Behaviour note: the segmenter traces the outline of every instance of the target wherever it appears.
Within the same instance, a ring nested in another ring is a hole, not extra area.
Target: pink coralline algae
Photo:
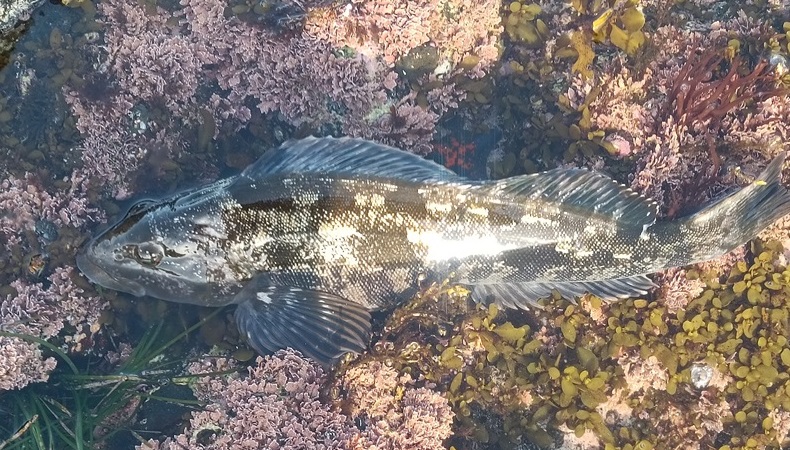
[[[42,180],[40,175],[27,173],[21,176],[8,175],[0,181],[0,239],[4,243],[3,257],[18,263],[22,255],[34,249],[45,252],[36,234],[38,223],[45,223],[56,229],[78,228],[103,219],[103,215],[88,199],[89,180],[78,168],[69,176],[61,180]],[[56,267],[45,282],[30,282],[26,278],[6,279],[0,298],[0,329],[6,332],[29,335],[65,345],[70,349],[78,350],[82,340],[94,331],[89,328],[96,323],[104,304],[100,298],[87,295],[71,278],[77,276],[74,267]],[[57,362],[52,358],[44,358],[38,345],[15,337],[1,337],[0,343],[0,390],[18,389],[34,382],[46,381]],[[75,243],[60,242],[58,252],[73,251]],[[28,266],[16,271],[16,275],[32,275]]]
[[[256,365],[250,368],[246,376],[236,375],[223,379],[212,377],[203,378],[197,383],[196,395],[208,405],[204,411],[194,413],[187,429],[180,435],[162,442],[150,441],[137,449],[223,449],[234,450],[264,448],[268,449],[313,450],[346,448],[345,444],[353,435],[353,426],[345,416],[332,410],[319,400],[319,391],[325,377],[321,368],[290,351],[281,351],[272,356],[264,358],[259,357]]]
[[[31,383],[44,382],[48,380],[50,372],[56,367],[57,363],[55,359],[51,357],[45,359],[39,346],[16,338],[8,337],[0,337],[0,392],[10,390],[20,389]]]
[[[430,389],[409,387],[399,396],[399,376],[394,370],[381,367],[363,367],[350,371],[343,384],[348,391],[350,408],[354,416],[366,412],[366,428],[361,431],[350,417],[321,400],[320,393],[328,380],[320,367],[291,350],[285,350],[266,357],[259,357],[255,366],[249,368],[245,375],[237,373],[225,378],[214,376],[203,377],[193,386],[196,396],[207,404],[205,410],[194,413],[186,430],[180,435],[160,441],[150,440],[136,448],[140,449],[259,449],[383,449],[437,450],[443,448],[442,441],[450,436],[453,415],[445,398]],[[197,374],[229,369],[234,365],[224,358],[206,358],[192,365],[190,372]]]
[[[99,40],[87,45],[87,59],[94,69],[79,82],[64,86],[64,95],[73,112],[82,140],[83,170],[101,182],[104,190],[119,199],[134,192],[133,178],[155,149],[173,159],[182,155],[193,129],[217,139],[221,132],[232,132],[262,121],[283,122],[311,133],[329,133],[371,138],[422,154],[432,151],[430,145],[438,120],[466,94],[448,79],[461,73],[470,78],[482,78],[500,57],[500,3],[492,1],[455,0],[446,4],[433,0],[414,2],[351,2],[345,7],[334,2],[319,2],[308,11],[304,30],[284,30],[228,12],[228,3],[209,0],[182,0],[178,6],[144,8],[132,0],[109,0],[98,4],[98,18],[105,32]],[[408,81],[394,71],[393,62],[419,46],[432,46],[437,50],[436,70]],[[424,101],[415,102],[417,90]]]
[[[145,161],[152,148],[166,148],[171,155],[180,152],[178,125],[197,124],[200,118],[198,100],[195,96],[199,85],[198,79],[203,61],[210,63],[211,59],[209,52],[180,32],[177,19],[169,12],[159,7],[150,12],[135,2],[120,0],[100,3],[99,8],[105,27],[104,39],[101,45],[90,47],[91,58],[99,60],[98,67],[77,87],[64,87],[64,96],[77,120],[75,125],[82,137],[81,151],[84,171],[115,198],[126,198],[133,192],[132,175]],[[165,111],[168,118],[150,117],[152,109]]]
[[[49,339],[62,334],[68,326],[69,331],[62,341],[70,350],[79,350],[83,340],[96,330],[96,324],[105,304],[102,299],[88,295],[74,283],[75,269],[71,267],[57,267],[48,278],[47,283],[30,283],[19,279],[12,282],[10,286],[17,293],[5,296],[0,302],[0,328],[4,331]],[[38,345],[13,337],[1,337],[0,341],[2,350],[0,354],[0,390],[20,388],[32,382],[46,381],[49,373],[55,366],[55,361],[51,358],[44,359]]]
[[[314,12],[308,19],[306,26],[308,32],[338,46],[348,46],[371,56],[383,56],[387,63],[391,64],[414,48],[427,44],[435,46],[439,51],[440,57],[453,63],[459,63],[465,56],[473,54],[480,58],[478,64],[488,66],[498,58],[497,46],[502,29],[499,11],[500,2],[489,0],[456,0],[444,3],[437,0],[401,0],[397,1],[381,0],[366,1],[355,0]]]
[[[579,76],[572,80],[572,86],[568,93],[569,100],[574,107],[578,108],[588,100],[593,129],[614,130],[630,138],[634,147],[638,148],[644,145],[645,139],[653,133],[658,108],[661,102],[649,97],[647,89],[652,80],[649,69],[639,81],[626,69],[624,60],[620,56],[610,63],[611,69],[600,74],[600,78],[594,81],[586,80]]]
[[[303,35],[285,37],[263,28],[249,25],[236,18],[225,18],[223,3],[207,0],[182,0],[186,28],[192,40],[201,50],[200,62],[204,65],[214,64],[217,68],[203,73],[215,79],[220,88],[229,92],[226,96],[213,94],[210,101],[220,118],[232,117],[244,123],[251,113],[244,104],[247,99],[253,100],[261,113],[277,113],[293,124],[309,123],[342,122],[346,120],[362,120],[372,107],[379,105],[387,98],[384,86],[392,75],[373,59],[358,55],[344,55],[326,42]]]
[[[370,124],[357,123],[349,127],[346,131],[351,135],[375,140],[382,143],[399,147],[423,155],[430,153],[434,129],[439,119],[440,115],[428,108],[424,108],[416,104],[411,94],[403,99],[396,105],[391,106],[387,112],[372,120]]]
[[[216,59],[209,50],[196,41],[181,33],[171,14],[161,7],[142,8],[138,2],[121,0],[114,2],[101,2],[98,7],[105,21],[105,39],[108,54],[107,67],[108,74],[120,88],[118,96],[125,104],[131,106],[141,101],[146,102],[161,100],[166,108],[175,115],[180,116],[192,114],[196,108],[195,95],[199,85],[198,76],[202,64],[216,63]]]
[[[98,209],[90,205],[86,196],[87,184],[86,176],[76,170],[72,176],[64,180],[65,188],[52,193],[42,187],[37,177],[32,174],[26,174],[24,178],[10,176],[0,181],[0,234],[4,237],[6,249],[10,251],[13,246],[19,245],[25,232],[33,230],[36,221],[41,220],[49,221],[58,227],[70,226],[81,227],[87,223],[101,220],[103,216]]]
[[[282,120],[296,126],[318,127],[330,124],[346,132],[369,129],[369,114],[386,103],[388,90],[395,86],[396,75],[376,59],[359,54],[350,54],[308,34],[287,34],[225,15],[226,3],[206,0],[182,0],[180,9],[172,11],[159,7],[147,9],[130,0],[112,0],[99,4],[100,17],[105,26],[104,40],[91,47],[93,58],[99,60],[97,69],[83,84],[63,90],[77,120],[77,127],[85,141],[83,158],[86,169],[108,183],[111,190],[126,191],[130,188],[117,179],[128,180],[146,158],[149,147],[168,147],[173,155],[181,153],[178,137],[184,129],[206,127],[216,137],[222,129],[237,129],[246,125],[256,113]],[[112,151],[113,146],[98,146],[102,142],[120,143],[135,150],[130,154]],[[97,167],[115,167],[121,170],[96,170]]]
[[[341,391],[345,393],[345,402],[351,416],[365,424],[364,430],[353,440],[353,448],[358,449],[393,450],[403,449],[420,450],[444,450],[443,441],[451,436],[454,415],[446,398],[434,391],[424,387],[418,388],[412,387],[413,381],[408,374],[401,375],[393,368],[380,361],[370,361],[349,369],[340,381]]]

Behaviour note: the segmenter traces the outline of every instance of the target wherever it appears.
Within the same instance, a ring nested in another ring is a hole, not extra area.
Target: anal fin
[[[629,277],[603,280],[587,281],[551,282],[522,282],[512,283],[478,284],[473,286],[472,298],[477,302],[486,304],[493,302],[502,307],[523,309],[532,306],[536,306],[539,299],[549,297],[555,289],[564,297],[571,298],[588,293],[595,295],[605,300],[614,300],[644,295],[656,285],[646,275],[640,275]]]
[[[320,291],[284,286],[256,286],[252,281],[240,294],[241,298],[235,316],[239,332],[247,338],[251,346],[260,353],[265,353],[288,347],[294,349],[326,366],[332,364],[345,353],[351,352],[360,353],[366,348],[370,338],[371,328],[369,312],[362,306],[338,296]]]

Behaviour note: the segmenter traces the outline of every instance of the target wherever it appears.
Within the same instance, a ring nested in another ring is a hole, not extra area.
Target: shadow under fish
[[[239,330],[261,354],[289,346],[327,365],[348,352],[362,352],[370,342],[370,311],[391,307],[415,293],[421,274],[432,273],[470,287],[474,301],[514,308],[526,308],[555,290],[568,298],[588,292],[607,300],[643,295],[654,286],[646,274],[716,258],[740,246],[790,210],[790,194],[779,180],[785,154],[774,159],[757,180],[691,216],[669,221],[656,221],[656,204],[603,175],[582,169],[563,169],[493,181],[470,181],[432,162],[394,148],[359,139],[311,138],[288,142],[266,154],[240,174],[154,201],[143,201],[132,207],[123,219],[87,243],[77,256],[77,265],[93,283],[135,295],[206,306],[238,305],[235,316]]]

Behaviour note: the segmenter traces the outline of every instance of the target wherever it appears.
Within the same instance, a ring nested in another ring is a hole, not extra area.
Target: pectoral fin
[[[235,313],[235,317],[239,331],[259,353],[266,353],[289,347],[299,351],[306,356],[314,359],[324,365],[331,365],[337,359],[347,352],[362,352],[369,342],[371,325],[369,312],[361,306],[330,293],[293,287],[272,286],[246,287],[239,295],[243,296]]]

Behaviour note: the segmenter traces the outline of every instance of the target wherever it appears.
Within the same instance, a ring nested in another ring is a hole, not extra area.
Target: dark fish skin
[[[166,198],[135,205],[120,222],[90,241],[77,257],[78,266],[93,283],[139,296],[148,295],[165,300],[209,306],[240,304],[235,315],[240,330],[260,353],[290,346],[328,365],[344,353],[364,351],[370,330],[369,311],[393,306],[414,292],[421,274],[432,273],[469,286],[478,302],[494,302],[506,307],[526,307],[555,290],[569,297],[589,292],[609,300],[645,294],[653,285],[646,274],[717,257],[741,245],[790,210],[790,195],[778,180],[785,155],[776,158],[757,180],[730,196],[689,217],[673,221],[656,221],[655,205],[603,175],[577,169],[565,169],[489,182],[474,182],[462,178],[433,163],[393,148],[358,139],[311,138],[290,142],[264,156],[240,175]]]

